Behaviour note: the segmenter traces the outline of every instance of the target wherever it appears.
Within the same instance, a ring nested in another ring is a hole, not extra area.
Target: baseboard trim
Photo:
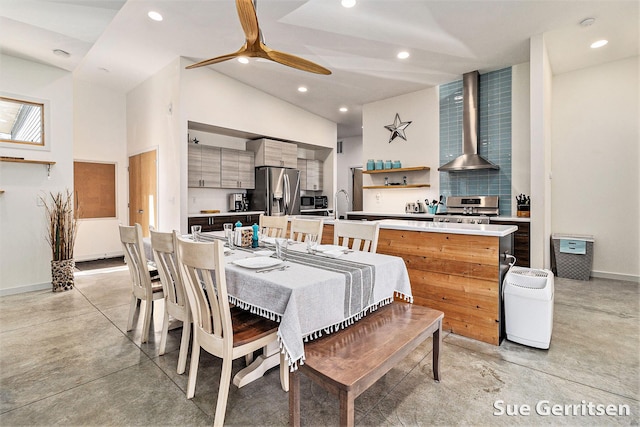
[[[120,257],[124,255],[124,252],[120,251],[118,252],[102,253],[100,254],[86,255],[79,257],[74,257],[75,262],[92,261],[102,259]]]
[[[42,283],[16,287],[4,289],[0,289],[0,296],[7,296],[36,291],[47,290],[51,290],[52,286],[51,282]]]
[[[592,271],[591,274],[592,277],[608,279],[626,281],[640,283],[640,276],[630,275],[626,274],[616,273],[597,271]]]

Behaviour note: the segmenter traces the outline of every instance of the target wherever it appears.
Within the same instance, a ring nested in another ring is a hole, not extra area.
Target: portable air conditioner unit
[[[508,340],[529,346],[544,349],[549,349],[553,325],[554,289],[554,277],[552,272],[548,270],[533,269],[521,267],[511,267],[505,276],[503,284],[503,291],[505,314],[506,334]]]

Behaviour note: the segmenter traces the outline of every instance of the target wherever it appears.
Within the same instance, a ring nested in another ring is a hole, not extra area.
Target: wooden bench
[[[426,307],[399,302],[394,302],[373,312],[347,328],[305,344],[305,360],[298,370],[290,373],[289,408],[290,426],[300,426],[300,382],[299,373],[303,373],[330,393],[337,395],[340,401],[340,426],[354,426],[354,403],[355,399],[428,338],[433,335],[433,367],[434,379],[439,383],[439,359],[443,313]]]

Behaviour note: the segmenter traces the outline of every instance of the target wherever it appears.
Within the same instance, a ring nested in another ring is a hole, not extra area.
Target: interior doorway
[[[129,157],[129,225],[140,224],[145,237],[149,237],[149,226],[157,227],[157,150],[152,150],[140,154]]]
[[[352,208],[353,211],[363,211],[363,192],[362,185],[363,187],[362,168],[360,167],[353,167],[352,170],[352,201],[353,199]]]

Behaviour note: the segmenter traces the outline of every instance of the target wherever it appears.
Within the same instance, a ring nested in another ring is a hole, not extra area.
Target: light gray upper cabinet
[[[303,190],[307,190],[307,160],[298,158],[297,161],[297,168],[300,172],[300,189]]]
[[[204,145],[189,143],[188,146],[188,187],[220,188],[221,178],[220,160],[221,156],[220,148]]]
[[[300,171],[300,181],[302,190],[318,191],[323,189],[323,162],[319,160],[303,159],[297,159],[297,167]]]
[[[234,188],[251,189],[255,188],[254,152],[250,151],[243,151],[221,148],[221,188]]]
[[[247,150],[255,151],[255,166],[269,166],[293,168],[297,167],[297,144],[265,139],[256,140],[247,141]]]

